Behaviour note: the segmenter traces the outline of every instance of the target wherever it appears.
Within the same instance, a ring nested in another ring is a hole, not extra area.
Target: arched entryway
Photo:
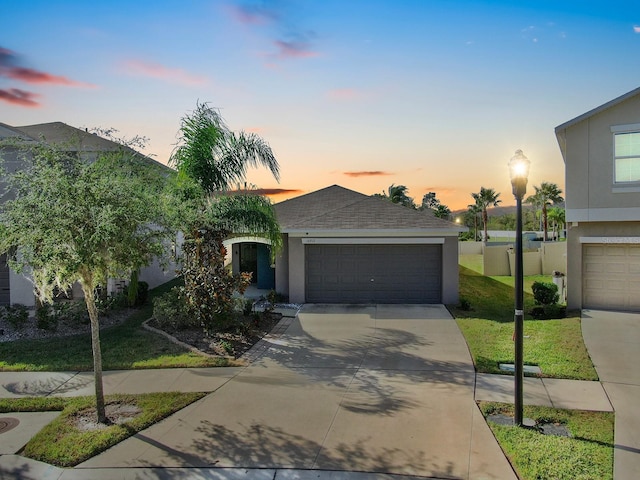
[[[268,240],[256,237],[243,237],[229,239],[224,242],[231,256],[232,273],[248,272],[252,272],[252,282],[258,289],[265,290],[270,290],[275,289],[275,269],[271,262],[271,252]]]

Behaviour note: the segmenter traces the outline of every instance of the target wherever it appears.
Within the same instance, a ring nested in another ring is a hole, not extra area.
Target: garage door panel
[[[584,245],[583,250],[583,308],[599,308],[621,310],[640,310],[640,257],[640,245]]]
[[[325,303],[441,303],[442,254],[440,245],[307,245],[305,250],[306,264],[306,296],[308,302]]]

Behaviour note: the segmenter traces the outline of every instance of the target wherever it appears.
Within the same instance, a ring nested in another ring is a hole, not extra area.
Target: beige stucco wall
[[[507,245],[490,246],[486,245],[484,249],[483,266],[483,271],[485,276],[510,275],[511,271],[507,253],[511,246]]]
[[[282,235],[283,241],[283,247],[280,253],[276,256],[275,267],[275,288],[276,292],[289,296],[290,295],[289,290],[289,244],[288,235],[284,234]]]
[[[464,241],[458,242],[459,254],[461,255],[476,254],[482,254],[483,250],[484,242]]]
[[[304,246],[300,237],[289,237],[288,242],[289,252],[289,294],[290,302],[297,303],[305,303],[305,263]]]
[[[620,184],[614,187],[613,140],[612,126],[635,124],[640,124],[640,96],[636,96],[592,116],[566,129],[566,189],[567,221],[577,221],[596,220],[615,221],[619,215],[628,214],[624,209],[640,212],[640,188],[632,188],[621,191]],[[597,209],[614,209],[607,212],[598,211]],[[593,212],[585,212],[589,208]]]
[[[579,239],[582,237],[605,237],[616,238],[638,237],[640,234],[640,221],[635,222],[590,222],[578,223],[570,226],[568,230],[567,247],[567,275],[566,279],[567,285],[567,307],[570,309],[577,309],[582,308],[582,244]]]
[[[458,237],[445,237],[445,240],[442,251],[442,259],[443,263],[442,270],[442,302],[445,304],[457,304],[459,300],[459,269],[458,264],[459,260],[458,255]]]
[[[547,242],[541,244],[540,250],[542,266],[542,274],[547,275],[551,275],[554,270],[566,274],[567,268],[567,242]]]

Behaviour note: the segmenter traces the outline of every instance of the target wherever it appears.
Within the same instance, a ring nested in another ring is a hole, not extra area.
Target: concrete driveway
[[[615,410],[615,436],[614,479],[640,479],[640,416],[637,409],[640,402],[640,313],[630,313],[583,310],[581,317],[583,336],[586,345],[601,382]]]
[[[131,467],[223,467],[314,469],[406,474],[449,479],[515,479],[513,472],[474,403],[474,368],[464,340],[455,322],[443,306],[334,306],[306,305],[279,339],[256,361],[233,376],[217,390],[195,404],[76,468]]]

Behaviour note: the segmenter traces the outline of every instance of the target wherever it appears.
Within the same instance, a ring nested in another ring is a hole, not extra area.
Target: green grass
[[[553,479],[558,480],[609,480],[613,478],[614,420],[614,414],[609,412],[570,411],[543,407],[524,406],[524,418],[530,418],[542,423],[555,423],[563,425],[568,428],[573,438],[544,435],[535,430],[510,426],[503,426],[487,422],[521,480]],[[513,416],[513,406],[488,402],[480,402],[479,406],[485,416],[496,413]]]
[[[455,307],[451,309],[470,349],[477,371],[484,373],[504,373],[499,368],[499,363],[514,363],[513,325],[514,309],[514,298],[513,277],[485,277],[468,268],[460,266],[460,296],[471,303],[471,311],[465,311]],[[564,319],[552,320],[532,320],[530,316],[526,316],[524,324],[524,364],[540,366],[543,377],[594,380],[598,378],[583,341],[579,317],[573,316]],[[531,290],[532,283],[537,280],[549,281],[551,277],[543,276],[525,277],[525,311],[530,310],[535,304]]]
[[[152,298],[166,292],[179,282],[175,280],[151,290],[148,303],[135,312],[127,321],[120,325],[102,330],[100,335],[104,370],[182,367],[198,367],[225,366],[230,363],[226,359],[214,359],[196,354],[173,343],[161,336],[145,330],[141,326],[143,322],[152,316]],[[93,371],[93,363],[90,334],[84,334],[68,337],[37,340],[26,340],[0,343],[0,371]]]
[[[170,392],[135,395],[113,395],[104,397],[107,405],[117,403],[137,406],[142,412],[126,423],[109,425],[96,430],[83,430],[76,428],[75,419],[81,413],[92,409],[95,416],[95,398],[89,397],[46,399],[37,398],[21,399],[5,399],[0,402],[0,412],[21,411],[42,411],[61,410],[60,416],[46,426],[27,443],[21,455],[50,464],[62,467],[74,466],[106,450],[116,444],[203,397],[205,393],[186,393]]]

